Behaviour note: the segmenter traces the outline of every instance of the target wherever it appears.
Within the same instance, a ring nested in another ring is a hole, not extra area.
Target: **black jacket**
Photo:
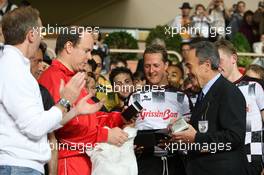
[[[201,153],[201,151],[195,151],[189,152],[188,161],[186,170],[188,175],[247,175],[247,168],[248,164],[244,150],[244,142],[246,130],[246,103],[242,94],[238,88],[230,82],[221,76],[213,85],[200,103],[196,104],[191,119],[191,124],[197,131],[195,139],[195,143],[199,143],[202,148],[210,148],[211,154],[207,151]],[[198,127],[198,122],[202,120],[202,115],[204,120],[208,120],[208,131],[205,133],[200,133]],[[217,147],[220,149],[215,149]]]

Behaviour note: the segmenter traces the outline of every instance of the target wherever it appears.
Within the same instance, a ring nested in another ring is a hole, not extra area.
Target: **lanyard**
[[[207,114],[210,104],[210,102],[208,102],[206,108],[205,112],[202,116],[202,121],[205,121],[207,118]]]

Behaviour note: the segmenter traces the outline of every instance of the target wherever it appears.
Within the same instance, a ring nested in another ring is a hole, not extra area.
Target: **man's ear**
[[[67,41],[64,46],[64,48],[67,54],[71,54],[73,49],[73,44],[71,43],[73,42]]]
[[[231,57],[232,61],[231,59],[232,64],[233,64],[237,63],[238,59],[238,56],[236,54],[232,54]]]
[[[36,33],[35,32],[32,28],[31,30],[29,30],[26,36],[26,37],[29,42],[29,43],[33,43],[34,42]]]
[[[207,72],[212,69],[212,64],[210,60],[208,59],[204,62],[205,66],[205,71]]]
[[[169,62],[167,62],[169,61],[165,62],[165,70],[167,73],[168,65],[169,67]]]

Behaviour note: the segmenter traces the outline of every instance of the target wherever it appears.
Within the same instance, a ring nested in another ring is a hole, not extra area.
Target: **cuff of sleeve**
[[[48,111],[53,115],[53,117],[55,121],[55,126],[53,127],[52,128],[50,132],[51,132],[58,129],[62,127],[62,125],[60,123],[62,119],[63,115],[62,111],[58,108],[58,107],[54,106]]]
[[[120,127],[124,124],[123,117],[120,112],[112,112],[112,118],[116,126]]]
[[[107,142],[108,140],[108,129],[107,128],[103,128],[103,127],[99,129],[98,138],[97,137],[97,142]]]

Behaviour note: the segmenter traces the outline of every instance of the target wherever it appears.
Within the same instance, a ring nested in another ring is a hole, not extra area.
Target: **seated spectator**
[[[260,1],[258,5],[258,9],[255,11],[253,19],[256,24],[258,24],[258,30],[259,34],[263,34],[264,32],[264,1]]]
[[[254,13],[251,11],[249,10],[245,12],[243,19],[243,21],[239,30],[239,32],[241,32],[247,39],[251,47],[252,47],[253,43],[257,41],[258,39],[258,34],[257,36],[258,32],[256,26],[253,21],[253,17]]]
[[[232,15],[230,21],[229,27],[231,27],[231,34],[228,35],[229,38],[233,38],[233,37],[239,30],[242,23],[245,10],[246,4],[244,1],[240,1],[237,3],[236,10]]]
[[[258,42],[253,43],[253,51],[258,54],[264,54],[264,32],[261,36],[260,34],[260,41]],[[257,64],[263,66],[264,66],[264,61],[263,57],[257,57],[253,60],[252,64]]]
[[[133,92],[135,88],[134,89],[133,79],[133,75],[131,71],[127,68],[123,67],[119,67],[112,70],[109,78],[112,86],[114,90],[118,95],[119,99],[119,104],[114,110],[122,111],[125,106],[127,106],[128,102],[128,98]]]
[[[175,17],[170,26],[175,28],[176,31],[181,34],[182,39],[185,41],[189,41],[191,38],[190,33],[186,32],[188,29],[191,23],[191,19],[190,14],[192,8],[188,2],[184,2],[180,8],[181,10],[181,15]]]
[[[253,50],[255,53],[262,54],[264,53],[264,32],[262,35],[261,33],[260,40],[261,41],[253,43]]]
[[[192,33],[192,37],[198,37],[196,36],[208,38],[210,33],[209,32],[211,22],[212,22],[207,13],[206,8],[201,4],[197,4],[195,8],[195,13],[193,17],[192,18],[192,28],[193,26]]]
[[[225,31],[226,24],[229,18],[228,10],[226,8],[224,4],[224,0],[212,0],[209,4],[208,9],[209,15],[212,21],[211,27],[212,27],[217,34],[218,36],[216,37],[225,37]]]

